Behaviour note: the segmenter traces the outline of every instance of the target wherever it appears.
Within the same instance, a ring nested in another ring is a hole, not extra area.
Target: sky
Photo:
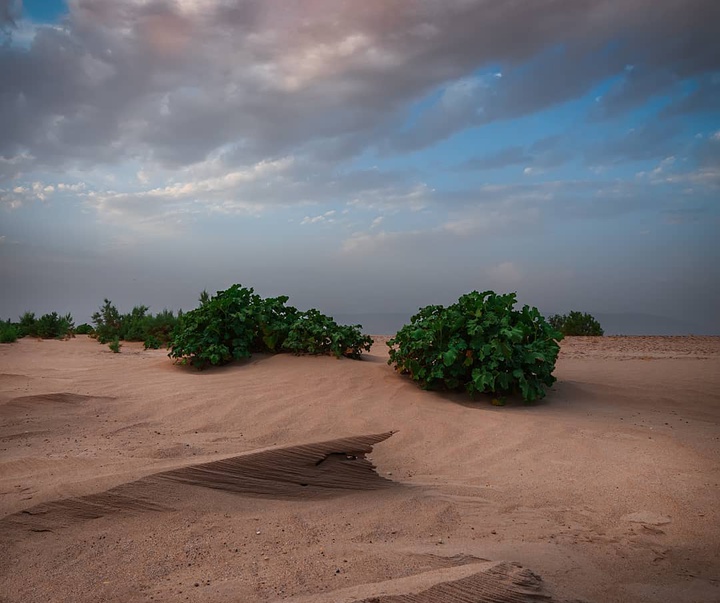
[[[214,292],[239,282],[266,296],[288,294],[293,305],[334,314],[410,313],[427,304],[450,304],[468,290],[517,291],[519,300],[546,312],[637,313],[690,322],[697,333],[720,334],[720,2],[709,0],[133,0],[0,0],[0,319],[15,318],[24,311],[71,313],[82,322],[108,297],[124,312],[142,303],[154,310],[195,307],[200,290]]]

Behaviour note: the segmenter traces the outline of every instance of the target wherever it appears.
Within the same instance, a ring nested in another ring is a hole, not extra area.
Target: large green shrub
[[[298,354],[333,354],[338,357],[343,356],[359,358],[362,350],[369,350],[372,343],[371,337],[362,335],[359,325],[350,327],[337,325],[332,319],[315,310],[302,312],[291,306],[286,305],[287,296],[264,299],[254,293],[253,289],[234,285],[212,297],[204,293],[201,297],[199,307],[180,316],[170,344],[170,357],[201,367],[208,365],[220,365],[235,359],[246,359],[256,352],[275,353],[288,351]]]
[[[599,322],[590,314],[577,311],[572,311],[566,315],[555,314],[549,317],[548,320],[552,327],[559,331],[566,336],[604,336],[604,331]]]
[[[514,293],[499,295],[491,291],[480,293],[474,291],[461,297],[456,303],[448,307],[430,306],[421,309],[388,343],[390,350],[389,364],[393,364],[400,373],[407,374],[426,389],[466,390],[469,394],[491,393],[502,397],[519,392],[526,402],[545,397],[545,387],[551,386],[557,379],[552,375],[559,351],[559,341],[563,336],[549,325],[536,308],[525,306],[520,310],[515,310],[516,297]]]

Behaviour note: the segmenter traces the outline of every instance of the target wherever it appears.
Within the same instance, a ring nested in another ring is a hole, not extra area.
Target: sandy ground
[[[528,406],[515,402],[500,408],[458,394],[425,393],[390,369],[381,337],[364,361],[279,355],[201,372],[172,364],[163,351],[144,351],[140,344],[125,344],[119,355],[83,336],[66,342],[25,339],[0,348],[0,601],[53,601],[507,601],[570,600],[631,602],[720,602],[720,338],[570,338],[563,343],[556,384],[544,402]]]

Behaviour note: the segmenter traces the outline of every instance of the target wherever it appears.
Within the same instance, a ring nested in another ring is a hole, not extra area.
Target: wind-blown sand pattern
[[[387,439],[393,432],[354,437],[253,453],[158,473],[96,494],[58,500],[32,507],[0,520],[1,528],[24,527],[33,532],[47,532],[66,526],[76,521],[95,519],[120,512],[169,511],[174,510],[163,501],[184,497],[190,499],[195,494],[188,486],[200,487],[252,496],[280,499],[302,499],[333,496],[350,491],[375,490],[392,486],[392,482],[379,476],[364,456],[372,450],[372,445]],[[52,399],[51,396],[26,397]],[[54,398],[65,399],[69,395],[65,394]]]
[[[388,368],[385,346],[375,345],[365,361],[289,356],[258,356],[247,362],[201,372],[173,365],[162,352],[127,343],[117,355],[83,336],[67,342],[24,340],[0,348],[0,600],[9,602],[88,601],[261,601],[382,603],[452,601],[717,602],[720,598],[720,340],[716,338],[572,338],[563,342],[557,373],[559,380],[545,401],[528,407],[516,401],[501,409],[459,394],[426,393]]]

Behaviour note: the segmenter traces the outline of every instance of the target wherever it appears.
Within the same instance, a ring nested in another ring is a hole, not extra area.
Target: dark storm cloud
[[[618,112],[677,80],[719,69],[720,37],[714,35],[720,7],[714,0],[674,1],[629,0],[618,10],[607,2],[560,0],[497,3],[488,1],[414,2],[406,0],[341,3],[328,0],[229,2],[105,0],[71,0],[69,18],[59,27],[40,27],[30,49],[14,47],[1,49],[0,155],[8,160],[26,154],[45,166],[136,159],[181,166],[195,162],[231,142],[244,150],[243,161],[281,155],[301,145],[320,154],[349,156],[374,143],[397,149],[420,148],[470,125],[524,114],[578,97],[609,76],[625,74],[626,81],[608,96],[606,112]],[[438,105],[430,108],[411,129],[386,133],[413,99],[457,78],[470,78],[452,85]],[[504,77],[478,82],[473,72],[495,65],[501,66]],[[9,14],[12,4],[4,0],[0,12]],[[626,65],[636,65],[636,71],[624,72]]]

